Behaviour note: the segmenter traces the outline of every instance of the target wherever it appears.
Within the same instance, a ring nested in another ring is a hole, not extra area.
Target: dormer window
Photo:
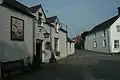
[[[93,37],[96,38],[96,33],[95,34],[94,32]]]
[[[55,26],[56,31],[58,34],[59,29],[59,25],[56,21]]]
[[[41,24],[42,22],[42,15],[39,11],[38,16],[38,24]]]
[[[103,40],[102,45],[102,47],[106,47],[106,40]]]
[[[105,29],[103,32],[103,37],[105,37]]]
[[[97,48],[97,42],[95,40],[93,44],[94,48]]]

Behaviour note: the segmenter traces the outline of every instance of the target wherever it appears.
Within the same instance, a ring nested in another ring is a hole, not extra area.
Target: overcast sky
[[[30,6],[31,6],[31,5],[42,4],[43,8],[46,10],[48,10],[47,15],[48,16],[54,16],[54,15],[58,16],[59,20],[63,23],[67,25],[68,25],[69,36],[72,37],[76,34],[80,34],[80,33],[90,29],[96,25],[99,24],[104,21],[116,15],[117,15],[117,8],[120,7],[120,0],[20,0],[22,1],[26,4]]]

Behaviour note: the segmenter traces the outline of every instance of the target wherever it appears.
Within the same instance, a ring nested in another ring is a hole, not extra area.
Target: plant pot
[[[56,59],[53,52],[51,55],[51,57],[49,61],[51,63],[55,63],[56,61]]]
[[[56,56],[60,56],[60,52],[58,50],[55,54]]]

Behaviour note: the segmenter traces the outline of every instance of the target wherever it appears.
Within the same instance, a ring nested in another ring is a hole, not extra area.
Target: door
[[[42,62],[42,43],[43,41],[39,39],[36,39],[36,65],[39,66],[40,66],[40,65]]]
[[[55,52],[58,51],[58,38],[54,38],[54,46]]]

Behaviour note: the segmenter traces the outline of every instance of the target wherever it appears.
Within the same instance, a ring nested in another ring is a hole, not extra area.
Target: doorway
[[[36,40],[36,65],[39,66],[40,66],[40,65],[42,62],[42,46],[43,40],[37,39]]]

